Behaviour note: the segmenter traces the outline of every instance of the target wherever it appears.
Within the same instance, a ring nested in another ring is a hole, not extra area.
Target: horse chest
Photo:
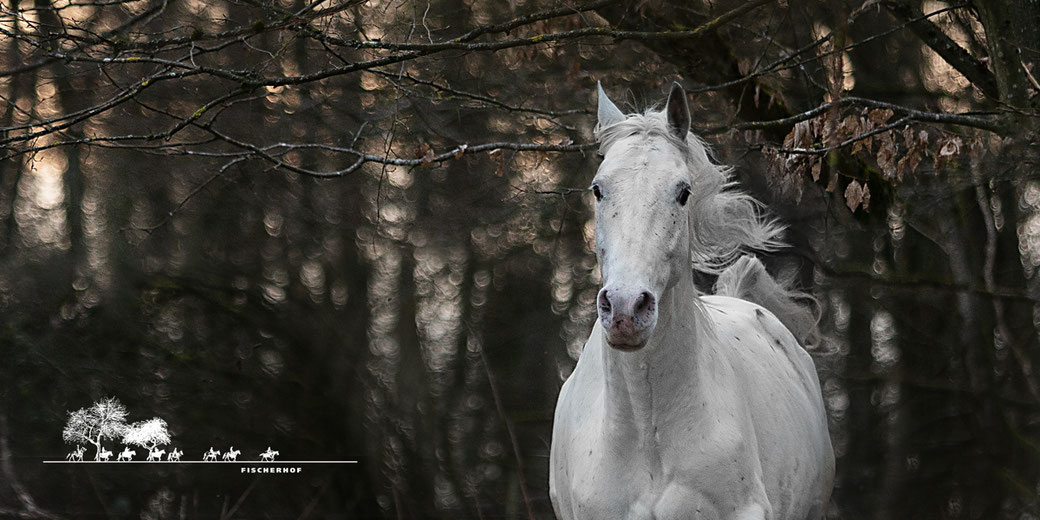
[[[697,519],[713,520],[728,518],[742,508],[747,497],[752,495],[750,488],[719,474],[701,473],[705,477],[701,483],[688,471],[668,473],[670,469],[657,473],[648,461],[619,459],[601,460],[582,471],[572,483],[570,515],[564,514],[562,518],[621,518],[631,520],[664,520]]]
[[[743,440],[721,422],[687,430],[677,437],[675,431],[661,436],[648,432],[636,432],[605,422],[601,410],[588,409],[584,420],[574,425],[586,435],[567,446],[569,464],[558,493],[566,506],[560,512],[561,518],[621,518],[633,520],[712,519],[729,518],[747,506],[749,497],[761,496],[760,473],[756,470]]]

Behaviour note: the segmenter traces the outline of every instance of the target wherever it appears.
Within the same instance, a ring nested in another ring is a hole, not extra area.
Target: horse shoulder
[[[811,356],[798,342],[790,331],[768,310],[757,304],[740,299],[726,296],[710,296],[702,298],[714,323],[718,341],[723,344],[722,353],[746,364],[769,364],[770,372],[780,377],[772,378],[783,383],[782,376],[790,374],[783,369],[778,373],[775,369],[785,367],[780,361],[785,361],[793,368],[798,379],[804,382],[810,380],[818,384],[814,363]],[[808,393],[813,393],[810,387]]]
[[[734,368],[734,389],[743,399],[753,421],[749,434],[755,437],[765,484],[776,514],[786,519],[792,511],[796,516],[812,505],[817,490],[828,489],[833,473],[833,457],[819,382],[811,356],[801,347],[790,332],[770,313],[756,304],[729,297],[704,298],[709,311],[716,320],[716,333],[719,351]]]
[[[599,431],[603,404],[602,342],[600,326],[598,320],[581,353],[574,370],[561,387],[555,411],[550,454],[549,483],[550,496],[558,518],[572,518],[571,509],[586,501],[574,495],[581,493],[583,486],[576,483],[583,482],[588,476],[582,472],[598,466],[591,460],[603,455],[596,445],[596,435]]]
[[[601,325],[597,321],[573,371],[563,384],[558,397],[554,420],[554,442],[557,438],[557,434],[568,437],[565,444],[569,444],[573,439],[569,438],[570,434],[580,433],[580,423],[588,419],[589,414],[599,409],[595,404],[602,399],[603,386]]]

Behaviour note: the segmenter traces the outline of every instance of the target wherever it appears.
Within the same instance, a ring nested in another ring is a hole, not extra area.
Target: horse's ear
[[[678,82],[674,82],[668,97],[665,110],[670,131],[684,142],[691,125],[691,118],[685,90]]]
[[[602,129],[624,120],[625,116],[607,96],[603,89],[601,84],[597,81],[598,99],[598,127]]]

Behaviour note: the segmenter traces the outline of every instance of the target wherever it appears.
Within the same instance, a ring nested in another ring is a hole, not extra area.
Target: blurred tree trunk
[[[1024,110],[1031,106],[1030,91],[1032,87],[1026,75],[1026,68],[1029,63],[1040,65],[1038,50],[1040,46],[1040,2],[1029,0],[976,0],[974,4],[978,11],[984,28],[989,49],[990,66],[995,76],[1002,104],[1013,109]],[[1022,125],[1035,126],[1033,122],[1017,113],[1010,113],[1007,123],[1017,128]],[[1040,69],[1034,69],[1035,75]]]
[[[879,52],[853,52],[848,54],[854,73],[855,83],[849,94],[903,104],[919,99],[925,90],[922,80],[922,75],[918,73],[924,66],[924,53],[891,53],[884,50],[885,45],[911,47],[916,43],[912,34],[906,31],[901,31],[891,35],[886,41],[870,43],[866,50],[875,50]],[[848,25],[848,32],[851,42],[859,42],[890,29],[894,23],[901,23],[881,11],[869,10],[857,16],[856,23]],[[895,83],[891,82],[891,77],[901,77],[902,81]]]
[[[19,157],[0,161],[0,198],[0,211],[0,216],[3,220],[3,235],[0,239],[4,249],[10,251],[12,245],[17,239],[16,205],[18,197],[18,187],[24,167],[24,160]],[[30,89],[34,75],[29,73],[15,75],[10,79],[6,102],[7,106],[0,124],[4,127],[11,127],[15,120],[15,113],[19,111],[19,101],[27,98],[31,101],[25,105],[31,110],[35,103],[35,95]],[[6,58],[7,66],[12,67],[24,64],[18,37],[21,33],[20,24],[15,23],[10,27],[15,36],[7,39]],[[11,0],[10,9],[16,12],[19,8],[19,0]]]
[[[843,291],[850,314],[846,338],[849,348],[843,375],[847,385],[849,400],[847,426],[848,437],[846,453],[838,459],[838,464],[844,467],[843,478],[836,487],[833,500],[845,511],[870,511],[874,509],[869,505],[878,498],[871,493],[878,488],[878,466],[867,462],[878,455],[878,447],[884,440],[881,435],[882,419],[873,401],[874,394],[879,390],[880,382],[872,375],[871,334],[871,321],[875,312],[874,303],[867,286],[850,286]]]
[[[62,176],[64,188],[64,202],[70,247],[69,254],[72,260],[68,265],[70,269],[70,279],[85,273],[86,264],[86,239],[83,202],[86,182],[82,164],[82,157],[79,144],[59,148],[57,153],[64,153],[67,163],[67,167]],[[73,84],[71,71],[65,62],[55,62],[51,68],[53,79],[57,88],[55,96],[60,114],[69,114],[75,111],[78,105],[89,104],[93,89],[89,82],[78,86]],[[47,0],[36,0],[35,4],[43,27],[49,30],[58,31],[64,25],[56,14],[53,5]],[[56,138],[63,140],[74,140],[82,137],[81,129],[72,126]],[[78,103],[73,103],[72,99],[77,99]]]

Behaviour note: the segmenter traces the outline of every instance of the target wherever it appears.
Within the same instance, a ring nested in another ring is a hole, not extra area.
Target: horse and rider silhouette
[[[273,462],[280,453],[276,450],[272,450],[270,446],[265,451],[260,454],[260,460],[263,461]]]
[[[237,456],[242,453],[240,450],[236,450],[232,445],[229,450],[221,457],[225,461],[237,461]]]
[[[66,459],[70,461],[83,461],[83,456],[86,450],[82,445],[77,445],[77,448],[71,452],[67,455]]]
[[[149,448],[145,462],[158,462],[163,460],[163,455],[167,456],[166,460],[170,462],[180,462],[184,452],[176,448],[167,453],[165,449]],[[218,456],[222,461],[236,462],[238,457],[242,452],[232,446],[224,453],[211,447],[203,454],[202,461],[218,461]],[[116,459],[117,462],[131,462],[137,454],[135,450],[131,450],[128,446],[124,446],[124,450],[119,453]],[[76,449],[66,455],[66,461],[82,461],[86,448],[78,444]],[[280,453],[276,450],[272,450],[269,445],[266,450],[259,455],[259,461],[273,462]],[[97,461],[110,461],[114,452],[100,447],[97,457]]]
[[[217,461],[217,457],[220,456],[223,461],[237,461],[237,457],[241,454],[241,451],[235,449],[232,445],[228,451],[221,454],[220,450],[216,450],[211,446],[209,450],[203,454],[203,461]]]

